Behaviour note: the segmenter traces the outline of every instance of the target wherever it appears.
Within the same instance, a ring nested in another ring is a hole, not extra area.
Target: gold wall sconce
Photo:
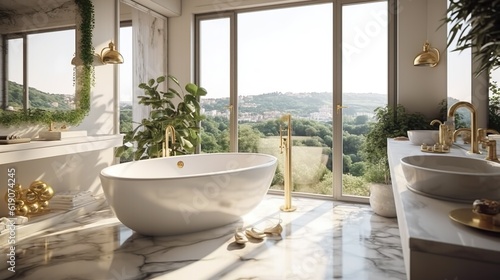
[[[113,42],[111,41],[108,45],[108,47],[103,48],[101,51],[100,55],[96,53],[94,53],[93,62],[92,64],[93,66],[109,64],[122,64],[124,63],[124,59],[122,55],[117,51]],[[83,65],[83,60],[82,62],[81,58],[75,56],[71,61],[71,64],[77,66]]]
[[[414,66],[423,66],[434,67],[439,64],[440,56],[439,49],[431,47],[427,40],[423,46],[423,51],[416,56],[414,60]]]
[[[124,60],[122,55],[115,49],[115,44],[111,41],[108,46],[102,49],[100,57],[103,64],[123,64]]]

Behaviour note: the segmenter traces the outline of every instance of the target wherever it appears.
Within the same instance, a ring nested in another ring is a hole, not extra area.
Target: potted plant
[[[363,155],[368,163],[368,169],[365,175],[365,179],[369,182],[370,190],[370,205],[375,213],[387,217],[395,217],[396,213],[392,188],[390,181],[390,173],[387,154],[387,138],[392,138],[400,136],[407,136],[407,130],[426,129],[432,129],[430,125],[430,121],[427,121],[423,115],[419,113],[407,113],[403,105],[398,105],[394,108],[388,106],[384,107],[380,107],[375,110],[375,117],[377,121],[373,123],[369,132],[366,137],[362,150]]]
[[[206,95],[207,91],[203,88],[192,83],[188,83],[183,90],[178,80],[172,76],[161,76],[156,79],[151,79],[146,83],[141,83],[138,87],[144,90],[144,95],[139,97],[139,104],[152,107],[148,117],[142,120],[135,129],[125,133],[123,145],[116,150],[116,156],[120,157],[125,154],[130,152],[134,160],[138,160],[152,158],[161,157],[163,153],[163,144],[165,141],[165,130],[167,126],[172,126],[175,130],[175,141],[171,141],[169,146],[172,150],[172,154],[190,154],[195,152],[196,146],[200,143],[199,122],[204,118],[200,113],[199,97]],[[157,90],[161,83],[165,82],[167,79],[174,83],[180,90],[169,87],[166,92]]]

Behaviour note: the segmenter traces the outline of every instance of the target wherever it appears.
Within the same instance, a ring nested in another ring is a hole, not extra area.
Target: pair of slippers
[[[255,239],[260,240],[264,239],[267,235],[281,235],[283,229],[281,225],[281,220],[279,223],[273,226],[264,229],[263,231],[253,227],[245,230],[244,231],[240,230],[236,230],[234,237],[237,244],[244,244],[248,242],[250,240],[247,238],[251,238]]]

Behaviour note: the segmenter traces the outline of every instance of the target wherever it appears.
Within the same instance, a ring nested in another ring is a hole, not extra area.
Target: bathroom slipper
[[[249,237],[256,239],[261,239],[265,238],[266,234],[258,229],[252,228],[250,229],[245,230],[245,234]]]
[[[266,234],[277,235],[281,235],[281,234],[283,230],[283,226],[282,228],[281,223],[279,223],[275,225],[267,228],[262,231]]]
[[[248,242],[249,241],[247,237],[244,233],[240,231],[236,231],[234,235],[235,241],[238,244],[244,244]]]

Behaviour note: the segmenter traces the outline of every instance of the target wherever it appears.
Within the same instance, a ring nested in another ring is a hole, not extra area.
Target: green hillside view
[[[68,110],[73,109],[74,99],[74,94],[56,94],[44,92],[30,86],[29,90],[29,94],[30,108],[35,108],[47,110]],[[19,110],[23,108],[23,86],[15,82],[8,81],[8,106],[12,106],[15,110]]]
[[[332,120],[332,114],[333,110],[331,93],[275,93],[240,97],[238,101],[239,124],[238,131],[238,151],[243,152],[257,152],[275,155],[279,160],[279,165],[272,184],[275,189],[283,189],[283,158],[279,150],[279,119],[283,112],[292,114],[292,125],[294,158],[292,162],[293,174],[293,191],[331,195],[333,178],[332,169],[332,147],[333,143]],[[384,106],[386,102],[386,95],[369,94],[344,94],[343,104],[349,107],[344,110],[343,154],[344,192],[354,195],[367,196],[369,193],[368,182],[364,177],[369,168],[360,152],[366,135],[369,131],[375,108]],[[201,122],[202,152],[213,153],[229,151],[229,139],[228,98],[205,98],[200,101],[206,118]],[[121,130],[123,134],[132,128],[131,105],[126,105],[121,108]],[[122,157],[122,161],[131,160]]]
[[[275,92],[258,95],[244,96],[239,97],[238,103],[239,107],[239,114],[262,115],[266,112],[286,112],[297,118],[309,118],[321,108],[332,109],[332,94],[323,92],[321,93],[285,93]],[[343,110],[344,116],[354,116],[362,114],[373,115],[375,108],[386,105],[387,99],[386,95],[367,93],[348,93],[344,94],[343,105],[348,107]],[[217,111],[218,112],[226,112],[229,104],[229,98],[204,98],[202,101],[202,108],[207,112]],[[332,110],[324,110],[330,112]]]

